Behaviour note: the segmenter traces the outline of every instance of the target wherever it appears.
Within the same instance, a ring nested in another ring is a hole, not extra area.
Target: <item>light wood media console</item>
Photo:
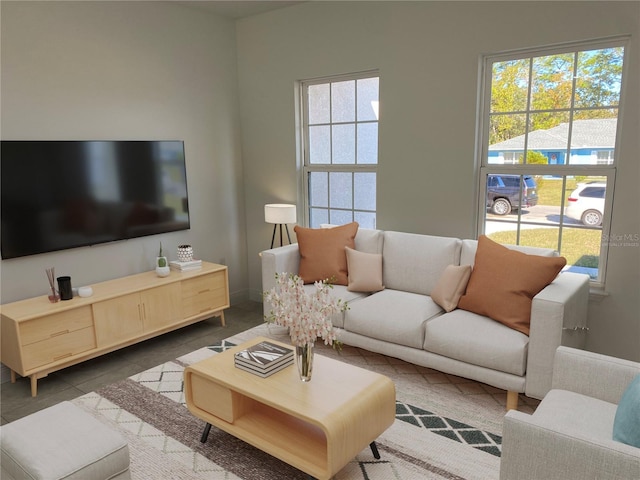
[[[76,296],[70,300],[50,303],[46,295],[7,304],[1,306],[1,344],[0,361],[11,369],[11,381],[15,384],[16,374],[30,377],[32,397],[37,395],[37,380],[55,371],[214,316],[221,316],[221,325],[225,326],[224,311],[229,305],[228,271],[226,266],[204,262],[201,270],[183,272],[172,271],[168,277],[160,278],[153,271],[93,284],[93,296],[83,298]]]

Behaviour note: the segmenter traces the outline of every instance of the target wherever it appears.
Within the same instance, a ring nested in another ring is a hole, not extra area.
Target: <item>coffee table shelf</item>
[[[261,337],[197,363],[185,369],[185,391],[187,406],[193,414],[209,423],[319,479],[329,479],[372,442],[393,423],[395,416],[395,386],[387,377],[319,355],[315,356],[312,382],[300,382],[295,366],[288,367],[267,378],[262,378],[234,367],[233,353],[266,339]]]

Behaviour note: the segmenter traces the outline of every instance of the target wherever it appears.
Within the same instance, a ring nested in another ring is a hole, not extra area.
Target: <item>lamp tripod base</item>
[[[289,243],[290,245],[291,243],[290,235],[289,233],[288,226],[287,224],[274,224],[274,227],[272,235],[271,246],[270,248],[273,248],[276,234],[276,229],[279,225],[279,228],[280,246],[283,246],[283,234],[282,229],[283,225],[284,225]]]

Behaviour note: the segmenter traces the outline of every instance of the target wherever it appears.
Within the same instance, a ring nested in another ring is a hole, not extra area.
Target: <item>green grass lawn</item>
[[[606,181],[605,177],[597,177],[596,176],[579,178],[569,177],[566,178],[566,186],[564,194],[562,188],[562,178],[550,178],[534,177],[537,184],[538,201],[538,205],[560,206],[562,198],[564,197],[565,201],[576,187],[579,182]]]
[[[597,268],[598,264],[602,234],[600,230],[590,230],[579,228],[564,228],[562,232],[562,243],[560,252],[567,260],[568,265]],[[558,249],[558,228],[540,228],[521,230],[520,239],[520,245]],[[507,244],[516,244],[516,231],[505,231],[491,234],[487,236],[498,243]]]
[[[567,265],[594,268],[598,268],[602,234],[601,230],[572,227],[564,227],[562,231],[561,246],[558,245],[559,227],[552,227],[546,228],[542,227],[531,229],[522,229],[520,233],[520,239],[517,243],[517,231],[506,231],[493,233],[487,236],[500,244],[519,244],[525,246],[534,246],[559,250],[561,255],[567,259]],[[564,190],[562,178],[548,178],[536,177],[538,200],[538,205],[561,207],[562,199],[566,200],[579,182],[602,181],[607,181],[600,177],[591,177],[567,178]]]

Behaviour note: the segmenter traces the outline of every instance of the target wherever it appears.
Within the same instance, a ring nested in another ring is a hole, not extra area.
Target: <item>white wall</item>
[[[640,233],[639,163],[640,140],[639,2],[310,2],[241,20],[236,24],[199,10],[164,2],[14,2],[0,1],[1,33],[0,133],[3,139],[185,139],[192,223],[189,231],[0,262],[1,303],[46,293],[45,267],[54,266],[59,274],[70,274],[76,286],[150,269],[160,240],[171,253],[179,243],[191,242],[201,259],[229,264],[232,296],[239,299],[250,289],[252,298],[260,300],[261,285],[258,252],[269,246],[272,227],[263,222],[263,204],[274,202],[294,202],[300,198],[296,159],[295,82],[301,79],[380,68],[381,104],[378,221],[379,228],[464,237],[475,235],[474,161],[477,75],[480,54],[620,34],[632,34],[612,232],[619,235]],[[640,361],[640,247],[611,246],[606,297],[590,303],[588,349]]]
[[[182,139],[185,143],[191,219],[191,230],[96,246],[1,261],[1,299],[3,303],[47,293],[46,267],[55,266],[57,275],[70,274],[74,287],[152,269],[160,240],[171,258],[175,258],[178,243],[192,243],[197,258],[228,265],[232,300],[247,298],[247,270],[237,78],[235,28],[234,22],[201,11],[163,2],[17,2],[1,1],[1,139],[140,140]]]
[[[461,237],[475,237],[474,153],[479,58],[481,54],[631,33],[632,37],[628,59],[626,102],[622,118],[622,143],[618,155],[618,177],[611,232],[618,234],[640,234],[639,160],[640,66],[640,3],[631,2],[424,2],[310,2],[238,21],[238,57],[249,264],[249,278],[252,297],[258,298],[261,290],[259,251],[268,248],[271,229],[263,220],[263,204],[273,202],[294,202],[300,198],[297,164],[294,84],[296,80],[379,68],[380,72],[380,109],[378,199],[378,228]],[[640,361],[640,247],[611,246],[609,254],[606,297],[590,301],[588,349]]]

